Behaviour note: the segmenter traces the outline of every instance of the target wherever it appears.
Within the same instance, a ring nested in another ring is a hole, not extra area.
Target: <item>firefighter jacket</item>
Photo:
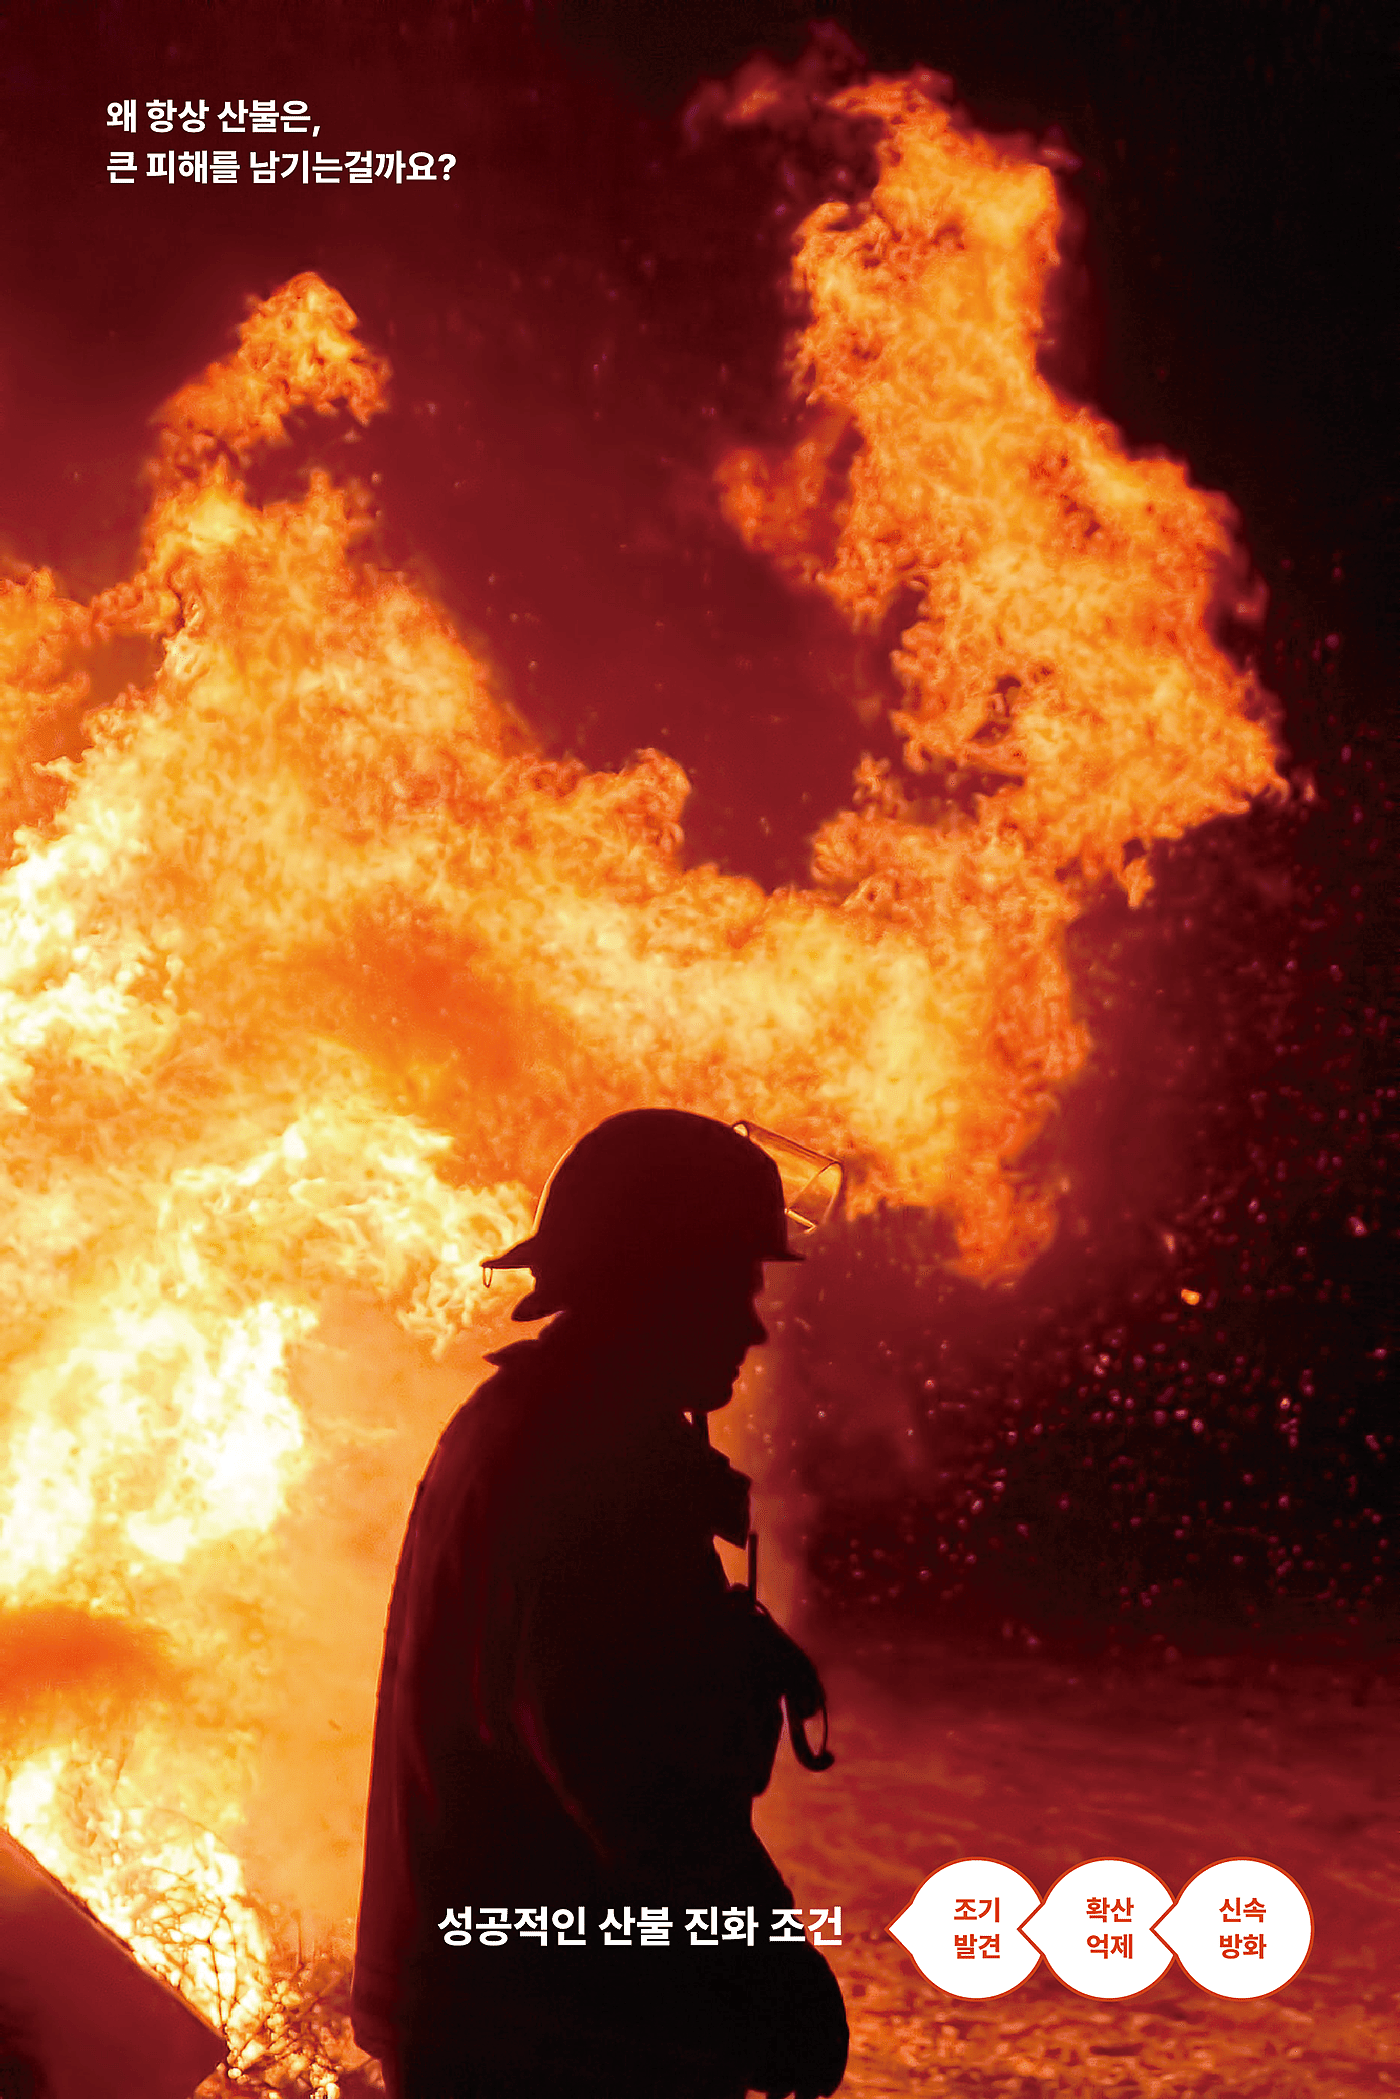
[[[844,2064],[844,2014],[827,1966],[807,1943],[761,1951],[774,1913],[794,1900],[751,1826],[752,1801],[768,1782],[781,1725],[767,1622],[727,1582],[712,1540],[744,1541],[750,1483],[650,1391],[629,1390],[615,1351],[580,1337],[568,1318],[491,1358],[497,1372],[448,1423],[416,1494],[393,1587],[377,1705],[353,1994],[355,2037],[373,2054],[439,2039],[469,2064],[560,2066],[640,2054],[657,2061],[657,2091],[704,2086],[703,2063],[724,2058],[733,2087],[781,2088],[782,2019],[836,2031]],[[688,1958],[677,1953],[691,1907],[753,1909],[761,1947]],[[587,1922],[584,1948],[528,1939],[515,1929],[520,1910],[582,1910]],[[642,1909],[669,1913],[671,1950],[636,1944]],[[632,1915],[632,1951],[602,1948],[604,1917]],[[504,1907],[512,1928],[504,1945],[480,1943],[481,1912]],[[445,1930],[471,1908],[471,1943],[449,1945]]]

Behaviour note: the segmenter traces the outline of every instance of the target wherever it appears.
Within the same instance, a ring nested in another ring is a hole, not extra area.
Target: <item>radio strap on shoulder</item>
[[[804,1721],[794,1714],[790,1704],[785,1699],[785,1706],[789,1736],[794,1754],[800,1765],[807,1771],[820,1772],[830,1769],[836,1759],[828,1747],[828,1713],[824,1700],[819,1709],[822,1728],[821,1746],[814,1750],[807,1740]]]

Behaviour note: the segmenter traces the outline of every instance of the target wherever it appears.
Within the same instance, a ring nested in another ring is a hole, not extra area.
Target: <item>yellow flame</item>
[[[911,771],[965,767],[1002,776],[999,791],[984,803],[975,834],[1027,859],[1055,916],[1053,878],[1077,901],[1082,882],[1108,872],[1139,902],[1151,881],[1145,856],[1124,863],[1125,847],[1168,838],[1280,788],[1257,685],[1211,638],[1216,614],[1256,617],[1260,607],[1228,500],[1194,489],[1179,461],[1128,455],[1115,429],[1090,408],[1066,405],[1037,367],[1047,285],[1058,260],[1062,216],[1051,171],[1017,148],[968,132],[922,82],[883,80],[834,95],[835,109],[880,123],[880,176],[866,210],[826,203],[801,228],[794,275],[811,313],[794,351],[796,386],[814,413],[813,433],[781,463],[752,452],[731,455],[721,474],[728,514],[749,543],[772,553],[792,576],[823,589],[857,627],[877,627],[907,589],[918,607],[893,659],[906,699],[894,717]],[[827,845],[848,877],[874,856],[883,867],[891,840],[862,838],[848,816]],[[830,489],[832,453],[858,438],[843,489]],[[841,521],[834,558],[817,552],[818,526],[834,513]],[[947,881],[947,865],[924,862],[924,882]],[[905,864],[913,877],[921,864],[911,839]]]
[[[9,1831],[125,1940],[148,1967],[179,1990],[238,2045],[255,2026],[262,2011],[263,1977],[269,1950],[262,1924],[246,1897],[240,1862],[210,1831],[191,1827],[181,1816],[123,1797],[132,1790],[88,1772],[76,1772],[67,1746],[50,1748],[23,1761],[0,1790],[0,1812]]]

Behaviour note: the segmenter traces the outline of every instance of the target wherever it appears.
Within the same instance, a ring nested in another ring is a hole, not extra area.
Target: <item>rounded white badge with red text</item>
[[[927,1879],[907,1908],[889,1928],[929,1980],[954,1995],[966,1998],[992,1998],[1019,1986],[1039,1964],[1040,1954],[1019,1929],[1041,1902],[1035,1886],[1013,1868],[993,1860],[971,1859],[948,1865]]]
[[[1254,1859],[1231,1859],[1207,1867],[1187,1884],[1169,1914],[1156,1925],[1156,1935],[1170,1947],[1191,1979],[1214,1994],[1243,2000],[1270,1994],[1291,1980],[1305,1961],[1312,1941],[1312,1916],[1302,1891],[1282,1869]]]
[[[1062,1876],[1024,1929],[1025,1936],[1040,1949],[1058,1978],[1080,1993],[1099,1998],[1127,1998],[1150,1986],[1170,1966],[1171,1952],[1151,1928],[1170,1910],[1173,1896],[1165,1884],[1147,1869],[1129,1860],[1103,1859],[1081,1864]]]

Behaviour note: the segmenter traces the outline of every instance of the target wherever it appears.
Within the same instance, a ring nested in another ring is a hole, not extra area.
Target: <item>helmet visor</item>
[[[782,1180],[785,1215],[804,1237],[828,1223],[836,1213],[844,1188],[844,1169],[838,1161],[781,1134],[747,1121],[736,1122],[732,1128],[758,1145],[775,1162]]]

